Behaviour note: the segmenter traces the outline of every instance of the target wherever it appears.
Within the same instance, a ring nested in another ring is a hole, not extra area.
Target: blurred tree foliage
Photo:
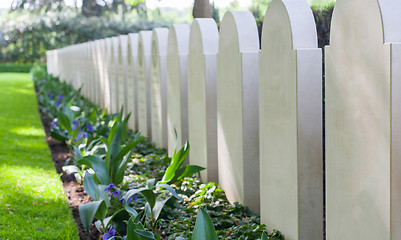
[[[161,20],[153,21],[147,19],[146,9],[142,8],[143,4],[139,3],[135,7],[125,4],[123,0],[104,0],[108,3],[100,8],[92,6],[90,9],[85,9],[83,4],[81,9],[76,7],[66,6],[63,0],[14,0],[12,7],[9,13],[4,16],[0,20],[0,62],[24,63],[45,62],[46,52],[48,50],[59,48],[69,45],[113,36],[146,30],[161,26],[169,25]],[[100,1],[93,0],[98,6]]]

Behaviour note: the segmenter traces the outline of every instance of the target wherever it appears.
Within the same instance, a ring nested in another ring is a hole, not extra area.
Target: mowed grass
[[[55,170],[45,138],[45,134],[40,119],[33,84],[29,74],[23,73],[0,73],[0,239],[79,239],[77,230],[65,197],[60,179]]]

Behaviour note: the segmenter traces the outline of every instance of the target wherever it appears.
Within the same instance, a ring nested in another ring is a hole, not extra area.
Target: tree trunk
[[[212,16],[212,8],[209,2],[209,0],[196,0],[194,1],[193,16],[195,18],[211,18]]]

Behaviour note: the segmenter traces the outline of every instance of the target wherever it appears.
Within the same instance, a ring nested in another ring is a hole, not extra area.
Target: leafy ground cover
[[[115,114],[109,114],[81,96],[79,91],[75,91],[72,86],[47,75],[43,68],[37,67],[31,71],[38,94],[40,109],[50,126],[50,137],[68,145],[70,158],[65,163],[63,176],[68,176],[82,186],[91,199],[79,205],[79,217],[85,231],[98,232],[105,239],[147,240],[174,239],[206,239],[210,240],[225,239],[242,239],[283,240],[283,235],[279,232],[270,230],[268,235],[266,226],[260,223],[259,216],[240,204],[231,204],[227,201],[224,191],[215,183],[202,184],[195,174],[204,168],[183,164],[190,150],[189,142],[177,149],[170,159],[164,149],[157,149],[139,133],[129,130],[126,125],[130,115],[124,116],[123,112]]]
[[[64,194],[59,177],[54,168],[45,139],[45,135],[39,117],[33,84],[28,74],[14,73],[0,73],[0,192],[0,239],[78,239],[78,233]]]

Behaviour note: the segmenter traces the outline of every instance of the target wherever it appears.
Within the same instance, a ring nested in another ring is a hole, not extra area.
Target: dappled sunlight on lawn
[[[33,239],[77,239],[77,232],[62,186],[60,177],[56,172],[45,137],[45,133],[40,120],[32,81],[27,74],[6,74],[0,73],[0,139],[1,143],[0,148],[0,239],[26,239],[26,235]]]
[[[44,130],[42,128],[38,128],[30,126],[28,127],[21,127],[13,128],[11,131],[19,135],[30,136],[41,136],[41,137],[45,136]]]

